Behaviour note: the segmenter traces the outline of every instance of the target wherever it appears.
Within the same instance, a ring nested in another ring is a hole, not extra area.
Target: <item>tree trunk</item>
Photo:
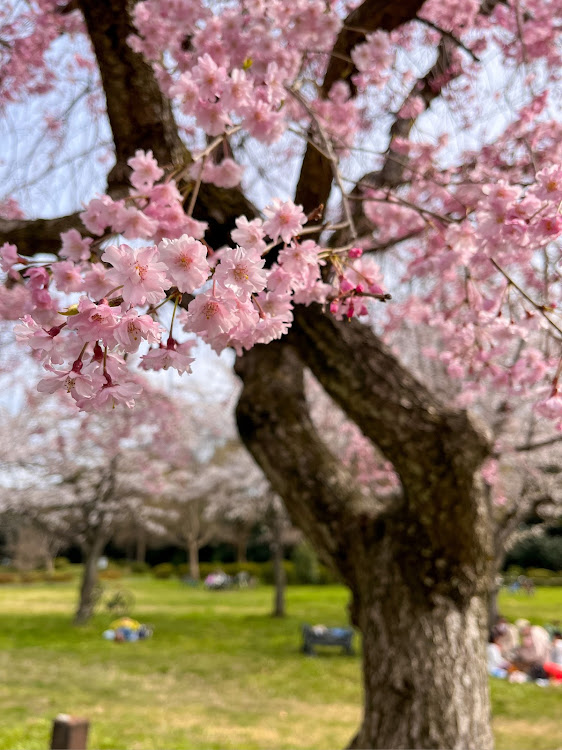
[[[485,654],[486,630],[486,599],[489,589],[492,549],[489,507],[478,469],[487,449],[487,443],[464,413],[447,410],[407,373],[389,351],[372,339],[371,331],[347,324],[340,342],[332,348],[328,330],[314,342],[315,324],[308,328],[310,348],[307,359],[316,366],[315,357],[334,357],[324,374],[325,383],[344,408],[354,412],[366,435],[393,460],[402,481],[402,490],[391,497],[379,498],[366,487],[359,486],[319,437],[309,417],[299,357],[285,342],[251,350],[235,366],[245,385],[236,410],[240,435],[282,499],[291,517],[313,543],[323,560],[337,570],[352,592],[352,622],[364,635],[364,718],[352,748],[405,748],[451,750],[489,750],[492,746]],[[347,367],[354,356],[346,351],[346,335],[366,339],[353,370],[336,381],[337,368]],[[369,400],[361,397],[368,388]],[[372,358],[365,355],[371,346]]]
[[[488,604],[488,629],[490,632],[497,622],[500,612],[499,614],[498,598],[501,587],[493,581],[489,595]]]
[[[96,586],[98,582],[98,561],[103,551],[105,544],[105,538],[97,538],[92,544],[87,547],[84,561],[83,572],[80,589],[80,595],[78,607],[74,619],[74,624],[79,625],[85,624],[91,617],[93,613],[96,601],[94,595]]]
[[[187,548],[187,555],[189,563],[189,572],[190,578],[197,581],[200,580],[199,557],[199,548],[197,542],[193,540],[189,540]]]
[[[54,571],[54,562],[52,554],[48,553],[45,556],[44,560],[45,564],[45,569],[48,574],[52,574]]]
[[[136,562],[144,563],[146,558],[146,533],[144,529],[139,529],[136,542]]]
[[[372,600],[370,604],[358,607],[356,614],[363,639],[364,714],[362,724],[351,744],[351,748],[439,748],[445,750],[484,750],[493,748],[487,678],[484,656],[486,620],[486,609],[483,597],[474,597],[468,604],[445,599],[432,608],[419,598],[419,592],[389,585],[385,599]]]
[[[272,615],[275,617],[285,617],[285,598],[286,576],[283,564],[283,547],[280,537],[280,525],[276,518],[273,525],[273,539],[271,545],[273,556],[273,564],[274,584],[275,588],[274,595],[274,603]]]
[[[237,539],[236,544],[237,563],[242,564],[247,562],[247,556],[248,534],[245,532],[241,532]]]

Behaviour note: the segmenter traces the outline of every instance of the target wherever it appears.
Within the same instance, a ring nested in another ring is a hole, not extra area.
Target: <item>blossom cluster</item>
[[[399,329],[404,320],[425,327],[431,334],[423,351],[425,357],[440,360],[448,375],[464,383],[457,403],[466,406],[491,388],[508,398],[534,395],[537,412],[562,427],[562,397],[559,386],[561,322],[556,303],[561,291],[560,281],[562,224],[562,164],[551,164],[539,170],[529,187],[503,180],[462,183],[445,191],[434,190],[431,216],[425,218],[408,207],[376,202],[366,204],[366,211],[379,220],[387,210],[390,221],[396,212],[403,217],[402,232],[415,238],[404,246],[405,279],[423,289],[389,310],[388,334]],[[455,198],[463,207],[454,207]]]
[[[16,246],[5,244],[0,250],[1,267],[24,297],[26,312],[15,329],[17,339],[27,344],[49,373],[37,386],[44,393],[66,388],[82,411],[110,408],[120,402],[132,407],[142,388],[128,366],[134,358],[144,370],[176,369],[179,373],[190,372],[197,335],[219,352],[229,346],[240,352],[259,343],[267,343],[284,335],[292,324],[294,304],[326,303],[338,318],[367,314],[367,297],[385,298],[378,266],[355,247],[336,261],[337,270],[322,278],[325,250],[314,241],[301,236],[308,221],[300,206],[276,198],[264,211],[264,218],[239,217],[231,234],[233,245],[213,251],[204,241],[205,225],[184,214],[181,196],[172,181],[157,182],[164,174],[150,153],[139,152],[130,160],[132,189],[129,198],[114,201],[106,195],[92,200],[80,216],[93,237],[83,237],[75,228],[61,234],[60,260],[32,263],[18,254]],[[164,326],[159,316],[165,302],[174,306],[171,325]],[[277,259],[266,268],[266,255],[275,247]],[[112,242],[115,235],[136,241],[132,244]]]

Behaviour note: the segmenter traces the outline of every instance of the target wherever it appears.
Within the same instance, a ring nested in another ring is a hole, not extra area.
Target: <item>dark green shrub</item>
[[[131,573],[139,575],[144,574],[150,572],[150,566],[145,562],[135,561],[130,564]]]
[[[558,587],[562,586],[562,575],[552,575],[547,578],[542,577],[532,579],[534,584],[537,586]]]
[[[297,583],[306,584],[314,584],[318,583],[321,577],[319,563],[316,554],[308,542],[302,542],[294,548],[291,558],[294,566]]]
[[[175,567],[170,563],[162,563],[157,565],[152,569],[152,573],[156,578],[161,579],[168,579],[175,575],[176,571]]]
[[[506,557],[506,565],[508,568],[516,565],[527,569],[532,568],[547,569],[553,571],[557,571],[562,570],[562,536],[545,535],[522,538],[508,553]]]
[[[115,568],[107,568],[107,569],[99,572],[99,578],[102,580],[115,580],[119,579],[123,577],[123,571],[119,569]]]
[[[328,585],[338,583],[340,583],[340,580],[335,573],[331,569],[321,563],[319,566],[319,578],[318,583],[324,585]]]
[[[73,581],[74,577],[71,571],[55,571],[45,575],[44,581],[51,583],[64,582]]]
[[[20,577],[21,583],[36,583],[44,581],[46,577],[44,571],[26,571],[21,573]]]
[[[523,568],[517,565],[512,565],[505,571],[504,575],[505,577],[514,579],[521,575],[525,572]]]
[[[20,582],[20,577],[18,573],[11,571],[0,571],[0,584],[11,584]]]
[[[294,585],[298,583],[294,565],[293,562],[287,560],[283,560],[283,567],[285,571],[286,581],[286,585]],[[263,583],[270,585],[273,585],[274,581],[273,568],[273,563],[271,561],[263,564],[262,579]]]
[[[70,564],[70,562],[68,558],[64,557],[60,556],[62,557],[56,557],[54,560],[54,568],[57,570],[67,568]]]

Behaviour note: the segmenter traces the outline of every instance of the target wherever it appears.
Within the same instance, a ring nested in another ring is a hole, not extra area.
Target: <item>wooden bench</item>
[[[348,654],[353,654],[352,640],[354,631],[350,628],[330,628],[323,626],[316,626],[304,625],[302,629],[303,637],[303,644],[302,649],[303,653],[310,655],[315,655],[314,646],[339,646]]]

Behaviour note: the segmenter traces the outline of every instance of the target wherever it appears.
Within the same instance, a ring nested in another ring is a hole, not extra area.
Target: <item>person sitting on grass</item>
[[[515,652],[514,663],[518,669],[528,675],[532,681],[549,679],[543,667],[545,660],[545,655],[543,652],[543,644],[536,641],[533,637],[532,627],[528,624],[524,624],[520,629],[521,644]]]
[[[489,641],[487,645],[487,663],[488,673],[492,676],[499,678],[506,678],[510,667],[510,662],[506,661],[502,654],[501,648],[499,642],[502,635],[495,629],[490,632]]]
[[[516,626],[508,622],[504,616],[498,614],[493,630],[495,636],[495,641],[500,648],[504,658],[508,660],[515,650],[519,642],[519,635]]]
[[[562,666],[562,631],[554,631],[552,639],[552,645],[550,657],[550,662],[551,662],[557,665]]]

